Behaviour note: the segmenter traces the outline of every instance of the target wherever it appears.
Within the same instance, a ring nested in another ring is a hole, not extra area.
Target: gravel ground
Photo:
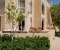
[[[55,37],[55,38],[52,42],[50,50],[60,50],[60,38],[59,37]]]

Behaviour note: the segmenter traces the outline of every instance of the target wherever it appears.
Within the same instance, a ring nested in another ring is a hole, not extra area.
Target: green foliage
[[[18,15],[18,10],[15,5],[14,2],[10,2],[10,4],[9,2],[6,8],[7,8],[6,16],[7,14],[7,20],[11,27],[11,30],[14,31],[14,29],[15,25],[22,22],[24,18],[24,16],[22,12],[21,11]],[[18,22],[18,23],[17,24],[17,22]]]
[[[40,37],[38,36],[38,37],[35,36],[35,37],[25,37],[25,38],[21,37],[20,38],[14,38],[13,41],[11,40],[11,35],[9,39],[8,35],[6,36],[7,35],[0,37],[1,40],[0,41],[3,41],[0,43],[0,48],[1,50],[49,50],[50,47],[50,42],[49,39],[47,37]],[[2,39],[5,39],[5,40],[2,40]],[[2,39],[1,38],[2,38]],[[9,40],[10,39],[10,40]]]
[[[8,3],[7,10],[9,11],[6,12],[7,16],[7,20],[12,23],[13,22],[15,22],[17,16],[16,15],[17,11],[16,13],[17,10],[15,4],[14,6],[14,2],[10,2],[12,3]]]
[[[23,21],[24,17],[23,12],[22,13],[21,11],[16,19],[17,22],[20,23]]]
[[[6,14],[7,16],[7,22],[8,22],[10,26],[12,31],[14,31],[14,28],[17,22],[16,21],[17,16],[18,12],[18,11],[14,3],[15,2],[9,2],[6,8],[7,8]]]
[[[6,41],[7,42],[8,41],[9,43],[12,39],[11,36],[10,36],[6,34],[1,37],[2,38],[2,42]]]
[[[52,18],[53,24],[59,28],[60,28],[60,4],[56,4],[58,5],[53,5],[50,10]]]
[[[55,36],[60,37],[60,32],[55,32]]]

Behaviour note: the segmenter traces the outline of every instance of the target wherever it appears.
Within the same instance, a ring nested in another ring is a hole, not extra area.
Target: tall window
[[[20,11],[25,12],[25,0],[20,0]]]
[[[30,3],[31,15],[32,13],[32,0]]]
[[[19,5],[20,11],[24,13],[25,13],[25,0],[20,0]],[[24,20],[20,23],[19,24],[19,30],[22,30],[23,32],[25,25],[25,20]]]
[[[46,13],[45,12],[45,8],[43,3],[42,5],[42,14]]]

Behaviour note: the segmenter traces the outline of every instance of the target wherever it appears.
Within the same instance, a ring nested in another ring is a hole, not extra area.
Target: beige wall
[[[44,19],[44,29],[42,30],[46,30],[46,26],[47,22],[46,20],[47,20],[46,16],[47,18],[47,0],[41,0],[43,5],[44,5],[44,14],[41,14],[42,20]]]
[[[27,15],[28,13],[29,10],[30,12],[30,7],[29,3],[31,0],[25,0],[25,16],[27,16],[25,20],[25,30],[28,31],[29,31],[29,30],[31,26],[31,22],[30,18],[32,17],[32,26],[34,27],[38,27],[42,28],[42,19],[44,16],[44,30],[48,29],[47,28],[47,0],[32,0],[32,10],[32,14]],[[11,28],[7,22],[7,20],[5,17],[5,30],[10,29]],[[45,13],[46,14],[42,15],[42,1],[44,4],[45,9]],[[9,2],[11,1],[9,0],[4,0],[6,1],[5,4],[5,11],[7,11],[6,7],[8,2]],[[17,8],[18,8],[18,0],[10,0],[13,1],[14,1]],[[6,13],[5,16],[6,17]],[[27,9],[27,7],[28,7],[28,8]]]
[[[0,31],[4,30],[5,28],[5,16],[0,16]]]
[[[49,30],[47,28],[51,26],[52,28],[51,23],[52,21],[51,16],[49,10],[52,5],[48,2],[46,1],[48,0],[41,0],[42,2],[43,3],[44,3],[45,10],[45,14],[44,15],[42,14],[41,16],[44,20],[44,30]],[[48,17],[48,15],[49,15],[49,16]],[[49,18],[49,19],[48,20],[48,18]],[[49,21],[50,21],[50,22],[49,23]]]
[[[25,0],[25,31],[29,31],[31,26],[31,19],[32,15],[33,14],[29,13],[31,9],[30,8],[30,4],[28,4],[32,1],[30,0]]]
[[[46,29],[47,31],[47,0],[34,0],[34,15],[33,13],[34,17],[34,27],[38,27],[42,28],[42,21],[44,18],[44,26],[43,26],[45,31]],[[44,12],[45,14],[43,16],[42,11],[42,2],[44,5]]]
[[[1,31],[5,29],[5,16],[1,16]]]
[[[47,27],[45,28],[49,29],[47,28],[52,28],[53,24],[52,26],[52,20],[50,12],[50,9],[51,7],[53,5],[48,2],[47,3],[47,20],[46,18],[47,22]]]
[[[44,37],[48,37],[50,39],[50,43],[52,43],[52,42],[55,37],[55,31],[56,30],[52,29],[46,32],[47,31],[45,31],[41,33],[14,33],[14,36],[17,37],[23,37],[30,36],[28,37],[37,36]],[[1,35],[1,36],[5,34],[11,35],[11,33],[2,33],[4,34],[0,33]]]
[[[41,29],[42,26],[42,24],[41,21],[42,23],[41,18],[41,0],[34,0],[34,27],[40,27]]]

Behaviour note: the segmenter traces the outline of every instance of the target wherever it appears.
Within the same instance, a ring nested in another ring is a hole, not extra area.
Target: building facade
[[[6,9],[7,3],[14,2],[16,6],[16,7],[19,11],[23,11],[25,15],[25,17],[21,24],[21,26],[20,24],[17,30],[20,30],[21,29],[25,31],[29,31],[31,27],[33,27],[38,28],[38,27],[42,29],[43,30],[48,30],[48,29],[50,26],[52,22],[51,17],[49,10],[51,6],[51,0],[50,1],[46,0],[19,0],[21,1],[17,0],[5,0],[5,1],[4,5],[5,3],[4,9],[5,13],[7,11],[7,7]],[[0,30],[10,30],[11,28],[8,23],[7,20],[6,16],[7,16],[4,12],[4,15],[0,15],[0,20],[1,18],[0,23]],[[3,14],[3,13],[2,12],[2,14]],[[16,26],[17,26],[17,25],[16,24]]]

